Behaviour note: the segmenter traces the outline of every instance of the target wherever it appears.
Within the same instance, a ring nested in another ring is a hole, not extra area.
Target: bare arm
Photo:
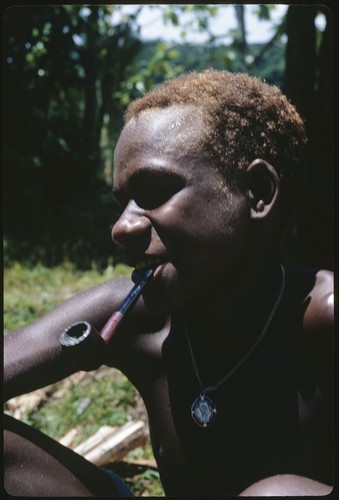
[[[131,287],[132,283],[126,279],[117,279],[89,289],[76,295],[34,323],[17,331],[8,333],[4,339],[4,395],[6,399],[28,392],[55,382],[68,376],[76,371],[68,362],[60,346],[59,338],[62,331],[73,322],[85,320],[100,330],[111,314],[119,305],[122,299]]]
[[[328,271],[319,271],[316,276],[316,281],[314,287],[306,299],[309,303],[305,312],[304,319],[304,353],[309,372],[314,380],[318,380],[322,388],[326,393],[330,390],[329,383],[332,379],[333,368],[334,314],[334,294],[333,273]]]

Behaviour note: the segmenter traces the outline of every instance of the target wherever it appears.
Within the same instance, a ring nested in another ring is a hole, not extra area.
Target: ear
[[[267,216],[275,205],[280,191],[280,181],[277,173],[273,166],[266,161],[261,159],[256,159],[247,167],[247,194],[250,205],[252,219],[262,219]]]

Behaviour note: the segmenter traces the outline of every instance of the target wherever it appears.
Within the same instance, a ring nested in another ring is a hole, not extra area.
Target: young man
[[[322,495],[330,492],[333,479],[332,463],[333,419],[332,387],[333,273],[324,270],[286,269],[279,260],[279,245],[298,198],[303,181],[302,154],[305,143],[304,124],[295,110],[278,89],[246,75],[213,70],[185,75],[164,84],[130,106],[115,152],[114,192],[121,205],[121,215],[113,227],[112,238],[125,249],[127,263],[135,269],[131,278],[136,282],[147,268],[155,271],[138,302],[107,347],[105,363],[121,369],[139,390],[148,411],[152,445],[166,495],[226,496],[231,495]],[[59,343],[60,334],[69,324],[86,319],[99,331],[132,287],[130,280],[113,280],[77,295],[34,324],[5,336],[6,386],[8,398],[49,384],[75,372]],[[9,453],[6,472],[6,489],[14,495],[112,495],[104,473],[55,443],[10,420],[5,442]]]

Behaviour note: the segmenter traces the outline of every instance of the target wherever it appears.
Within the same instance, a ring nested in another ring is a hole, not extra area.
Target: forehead
[[[188,105],[183,105],[179,106],[171,106],[167,108],[156,108],[143,111],[137,116],[132,118],[124,128],[119,139],[115,152],[115,161],[119,160],[121,155],[125,156],[125,149],[128,148],[130,154],[141,153],[156,153],[163,156],[169,154],[179,156],[192,153],[196,153],[200,151],[206,135],[206,129],[202,110],[196,106]]]

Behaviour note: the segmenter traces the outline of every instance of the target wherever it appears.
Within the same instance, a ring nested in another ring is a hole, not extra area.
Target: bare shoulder
[[[301,353],[304,367],[311,378],[309,379],[318,382],[327,394],[332,384],[333,358],[334,309],[334,281],[332,272],[325,270],[320,270],[314,273],[314,281],[312,286],[309,290],[305,299],[305,310],[303,320],[303,327],[301,347]]]
[[[312,334],[312,332],[319,332],[333,329],[334,319],[334,283],[333,272],[326,270],[320,270],[316,272],[314,284],[312,288],[309,292],[305,300],[306,302],[306,308],[304,318],[304,330],[305,334]]]

